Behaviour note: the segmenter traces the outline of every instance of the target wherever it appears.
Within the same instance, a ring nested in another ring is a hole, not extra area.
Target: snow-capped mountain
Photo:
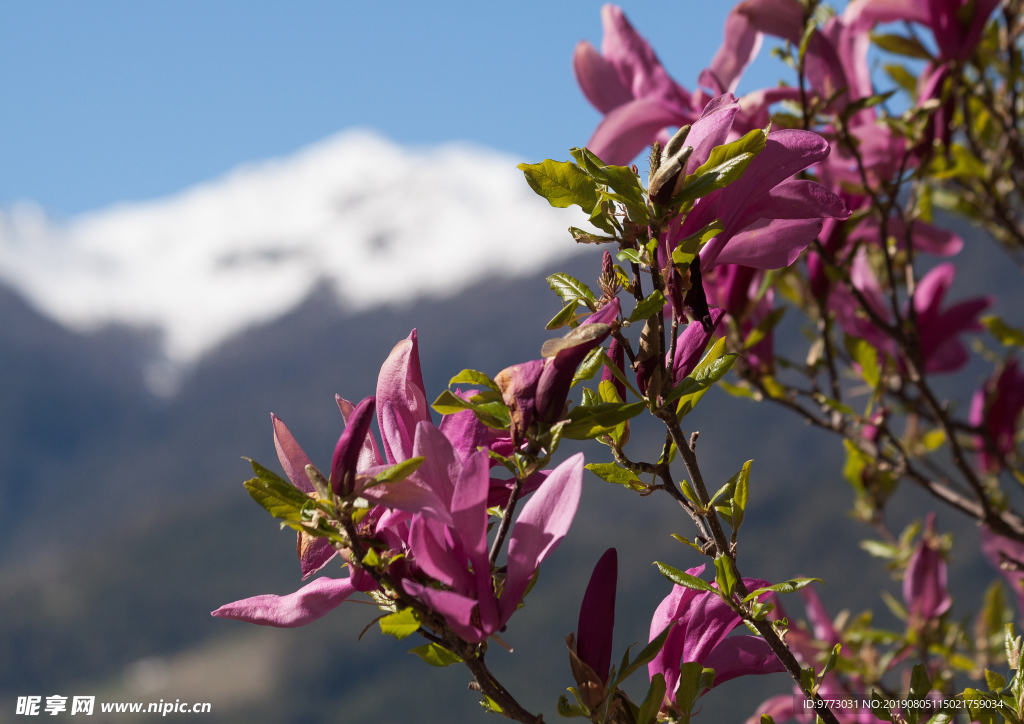
[[[242,166],[219,178],[158,200],[119,204],[56,224],[31,203],[0,212],[0,280],[20,292],[39,310],[73,329],[90,330],[112,322],[160,329],[164,334],[164,352],[172,363],[188,363],[225,338],[252,324],[269,321],[296,307],[316,285],[330,282],[343,306],[351,311],[428,296],[451,296],[484,276],[532,274],[576,250],[566,228],[583,220],[577,212],[552,209],[529,189],[513,157],[482,148],[456,144],[430,148],[404,148],[368,131],[345,131],[286,157]]]

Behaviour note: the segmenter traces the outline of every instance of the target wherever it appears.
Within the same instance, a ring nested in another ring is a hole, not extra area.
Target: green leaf
[[[736,586],[737,578],[729,557],[723,554],[719,554],[714,560],[716,572],[716,581],[720,590],[726,595],[731,597]]]
[[[628,320],[630,322],[636,322],[647,319],[662,310],[666,302],[666,300],[662,292],[656,290],[649,295],[636,305]]]
[[[474,385],[480,385],[488,388],[500,394],[500,388],[489,376],[482,372],[471,369],[464,369],[449,381],[449,388],[453,385],[462,383]]]
[[[797,578],[766,587],[760,588],[749,594],[744,598],[744,602],[748,602],[753,599],[767,592],[786,593],[791,593],[801,589],[813,582],[825,582],[818,578]]]
[[[703,580],[685,572],[663,563],[659,562],[655,562],[661,573],[673,583],[695,590],[702,591],[713,591],[712,586]]]
[[[639,486],[640,490],[648,488],[633,472],[622,467],[615,463],[592,463],[585,466],[585,467],[606,482],[633,487]]]
[[[776,724],[774,718],[767,714],[761,714],[760,724]]]
[[[845,334],[845,346],[852,359],[859,364],[861,370],[860,374],[872,388],[877,388],[880,378],[880,372],[878,364],[878,351],[866,340]]]
[[[375,483],[388,483],[397,482],[405,479],[418,470],[425,460],[425,457],[413,457],[401,462],[382,471],[375,476]]]
[[[646,409],[646,403],[641,401],[633,403],[603,403],[595,405],[575,407],[569,412],[569,421],[562,433],[565,438],[582,440],[591,439],[610,432],[619,424],[640,414]]]
[[[483,693],[483,698],[479,703],[485,710],[502,715],[504,712],[501,706],[487,695]]]
[[[889,76],[899,87],[912,96],[916,97],[917,80],[904,66],[895,64],[884,64],[883,68]]]
[[[833,670],[838,662],[841,649],[841,644],[836,644],[833,648],[829,658],[826,663],[826,665],[818,676],[819,680],[825,678],[823,677]]]
[[[872,688],[870,700],[870,707],[873,714],[878,719],[890,722],[894,722],[891,711],[883,706],[881,702],[884,702],[885,698],[878,694],[879,693]]]
[[[411,608],[406,608],[384,617],[379,622],[382,633],[394,636],[400,640],[416,632],[420,626],[420,621],[419,616],[415,610]]]
[[[305,494],[273,472],[250,459],[251,466],[258,477],[245,481],[244,486],[252,498],[269,512],[273,517],[290,522],[302,522],[301,510],[308,504],[312,503],[311,499]]]
[[[915,38],[891,34],[881,34],[871,33],[870,39],[883,50],[887,52],[908,57],[930,60],[935,60],[930,52]]]
[[[940,428],[936,428],[923,435],[921,439],[921,444],[927,452],[931,452],[942,446],[946,440],[946,435],[944,430]]]
[[[547,158],[541,164],[520,164],[516,167],[523,171],[530,186],[539,195],[545,198],[553,207],[564,208],[574,204],[579,206],[589,214],[594,209],[598,201],[597,185],[594,180],[577,165],[570,162],[557,162]]]
[[[844,119],[848,119],[860,111],[873,107],[882,103],[889,99],[897,91],[893,90],[885,93],[877,94],[855,100],[848,104],[843,110],[842,114]]]
[[[559,697],[557,704],[557,713],[564,718],[587,717],[588,715],[582,708],[576,705],[570,704],[566,696],[564,694]]]
[[[750,470],[753,460],[748,460],[737,475],[736,483],[731,505],[732,511],[732,518],[731,525],[734,531],[738,531],[742,525],[748,500],[749,492],[749,480]]]
[[[432,405],[433,409],[442,415],[455,414],[464,410],[472,410],[479,420],[489,427],[501,430],[507,429],[510,425],[510,413],[502,401],[498,400],[479,404],[464,400],[446,389],[438,397]]]
[[[642,260],[639,251],[635,249],[624,249],[617,253],[616,258],[620,261],[628,261],[632,263],[638,264],[642,263]]]
[[[744,343],[744,348],[749,349],[757,344],[764,339],[767,335],[781,320],[788,308],[784,306],[774,310],[762,320],[748,333]]]
[[[990,691],[995,692],[1001,692],[1007,685],[1006,679],[1001,675],[986,668],[984,672],[985,679]]]
[[[458,655],[444,647],[436,643],[432,642],[409,650],[409,653],[413,653],[432,666],[439,667],[445,667],[457,663],[461,663],[462,659]]]
[[[880,541],[868,539],[860,542],[860,547],[874,557],[886,559],[894,559],[900,550],[897,547],[891,544]]]
[[[562,307],[559,311],[545,326],[545,330],[553,330],[558,329],[566,325],[574,326],[577,321],[576,311],[578,307],[577,302],[572,302]]]
[[[597,347],[588,353],[574,375],[571,387],[581,382],[592,379],[603,366],[603,362],[604,348]]]
[[[706,195],[717,189],[722,188],[740,177],[748,165],[764,148],[766,143],[767,131],[762,129],[754,129],[738,140],[712,149],[707,161],[684,180],[684,184],[678,195],[670,201],[672,205],[689,202]]]
[[[613,237],[597,235],[583,230],[576,227],[570,226],[568,229],[570,234],[577,243],[590,243],[595,244],[612,243],[618,241]]]
[[[596,298],[593,292],[588,285],[566,273],[559,272],[548,276],[546,280],[552,290],[561,298],[564,303],[572,302],[578,300],[588,300],[595,303]]]
[[[1024,347],[1024,332],[1008,325],[1001,319],[997,316],[992,315],[981,318],[981,321],[991,334],[1004,346],[1009,346]]]
[[[704,670],[703,665],[698,662],[685,662],[681,666],[678,688],[675,693],[675,702],[678,708],[687,716],[691,713],[694,704],[701,692],[701,677]]]
[[[676,622],[673,621],[654,639],[646,646],[640,652],[635,660],[619,672],[615,679],[616,686],[624,681],[636,671],[643,666],[649,663],[656,657],[663,647],[668,637]]]
[[[656,673],[653,677],[647,694],[639,709],[639,713],[636,719],[636,724],[654,724],[661,708],[666,691],[666,685],[664,677],[661,673]]]

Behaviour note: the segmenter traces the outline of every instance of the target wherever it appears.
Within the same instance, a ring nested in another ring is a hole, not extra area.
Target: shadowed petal
[[[568,531],[575,516],[581,495],[584,460],[584,453],[577,453],[555,468],[547,479],[524,507],[517,519],[509,538],[507,579],[499,604],[502,625],[510,618],[524,594],[528,584],[540,563],[555,550]]]
[[[452,591],[439,590],[428,587],[406,578],[403,582],[403,587],[410,595],[418,597],[433,610],[443,615],[451,628],[466,641],[475,643],[483,641],[487,636],[471,623],[472,613],[477,603],[474,599],[464,596]]]
[[[344,431],[339,439],[334,452],[330,477],[332,490],[339,495],[348,495],[352,490],[357,470],[357,464],[363,449],[375,411],[375,401],[372,395],[361,401],[354,409],[348,420]]]
[[[594,670],[603,682],[607,676],[611,662],[615,609],[617,574],[617,553],[615,548],[609,548],[599,560],[594,569],[584,596],[580,611],[577,629],[577,656]]]
[[[382,466],[386,462],[379,449],[374,435],[370,432],[364,439],[357,463],[357,470],[362,471],[373,466]],[[343,420],[347,423],[355,407],[353,403],[336,394],[336,402],[343,417]]]
[[[468,595],[475,590],[474,582],[464,562],[458,558],[445,539],[444,529],[441,525],[418,514],[411,521],[409,531],[409,543],[414,555],[415,563],[428,575],[461,593]]]
[[[725,313],[725,309],[714,308],[710,310],[712,325],[711,333],[705,331],[700,321],[691,322],[679,336],[677,341],[673,366],[673,374],[674,384],[678,384],[693,371],[699,362],[720,320]]]
[[[663,648],[647,666],[650,678],[659,673],[666,679],[666,692],[674,692],[679,680],[680,667],[686,636],[686,625],[682,623],[674,628],[667,638]],[[673,622],[681,619],[697,594],[695,590],[675,585],[670,593],[659,605],[652,618],[649,640],[653,640],[659,635]],[[685,570],[689,575],[699,577],[704,573],[705,564]]]
[[[335,608],[356,591],[349,578],[337,579],[322,577],[286,596],[267,594],[245,599],[224,605],[211,613],[213,617],[229,618],[267,626],[291,628],[305,625],[318,619]]]
[[[709,256],[712,265],[737,264],[758,269],[779,269],[794,263],[802,252],[820,232],[823,223],[821,218],[805,219],[760,219],[728,239],[721,252],[715,257]],[[706,245],[705,250],[714,243],[717,239]],[[706,263],[702,254],[702,270]]]
[[[320,570],[336,555],[337,551],[327,538],[309,536],[303,533],[299,533],[298,542],[300,566],[304,581]]]
[[[455,483],[462,473],[462,466],[451,444],[438,428],[429,422],[422,422],[417,424],[415,432],[415,440],[412,452],[412,457],[424,457],[425,461],[411,477],[431,488],[448,507],[452,498]]]
[[[929,543],[927,532],[914,550],[908,563],[903,583],[903,596],[911,615],[927,619],[942,615],[950,608],[952,601],[948,590],[946,564],[940,552]],[[926,530],[934,535],[934,513],[929,513]]]
[[[775,654],[765,640],[754,636],[740,635],[727,638],[713,650],[704,662],[704,666],[715,670],[714,687],[740,676],[777,673],[786,671],[785,667]]]
[[[451,511],[455,530],[472,564],[476,581],[477,598],[479,602],[481,623],[484,631],[491,632],[498,628],[497,602],[494,596],[488,556],[487,537],[487,501],[490,484],[490,463],[487,451],[478,451],[469,457],[456,484],[452,498]]]

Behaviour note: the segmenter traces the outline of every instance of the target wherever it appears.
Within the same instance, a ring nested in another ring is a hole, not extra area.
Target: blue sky
[[[125,200],[157,197],[213,177],[239,163],[285,154],[346,127],[371,127],[404,144],[468,140],[528,158],[565,157],[568,147],[586,142],[599,117],[576,89],[569,60],[577,40],[601,41],[600,2],[567,0],[513,3],[449,2],[240,2],[208,0],[78,2],[50,0],[22,3],[9,0],[0,4],[0,89],[5,113],[0,114],[0,205],[31,198],[59,217]],[[624,4],[626,12],[677,80],[690,88],[718,45],[729,3],[679,0]],[[775,84],[784,70],[763,51],[742,84],[741,90]]]

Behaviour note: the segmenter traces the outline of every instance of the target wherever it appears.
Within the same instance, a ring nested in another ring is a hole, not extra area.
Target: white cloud
[[[513,157],[477,147],[453,144],[429,149],[403,148],[367,131],[346,131],[284,158],[241,166],[220,178],[157,201],[120,204],[54,224],[36,206],[20,205],[0,214],[0,279],[26,296],[42,312],[71,327],[89,330],[114,321],[164,329],[167,359],[178,364],[193,361],[218,342],[252,324],[271,320],[296,307],[319,281],[330,280],[347,309],[358,310],[420,297],[452,295],[486,275],[523,275],[537,272],[576,250],[566,227],[583,223],[582,212],[552,209],[529,189]]]

